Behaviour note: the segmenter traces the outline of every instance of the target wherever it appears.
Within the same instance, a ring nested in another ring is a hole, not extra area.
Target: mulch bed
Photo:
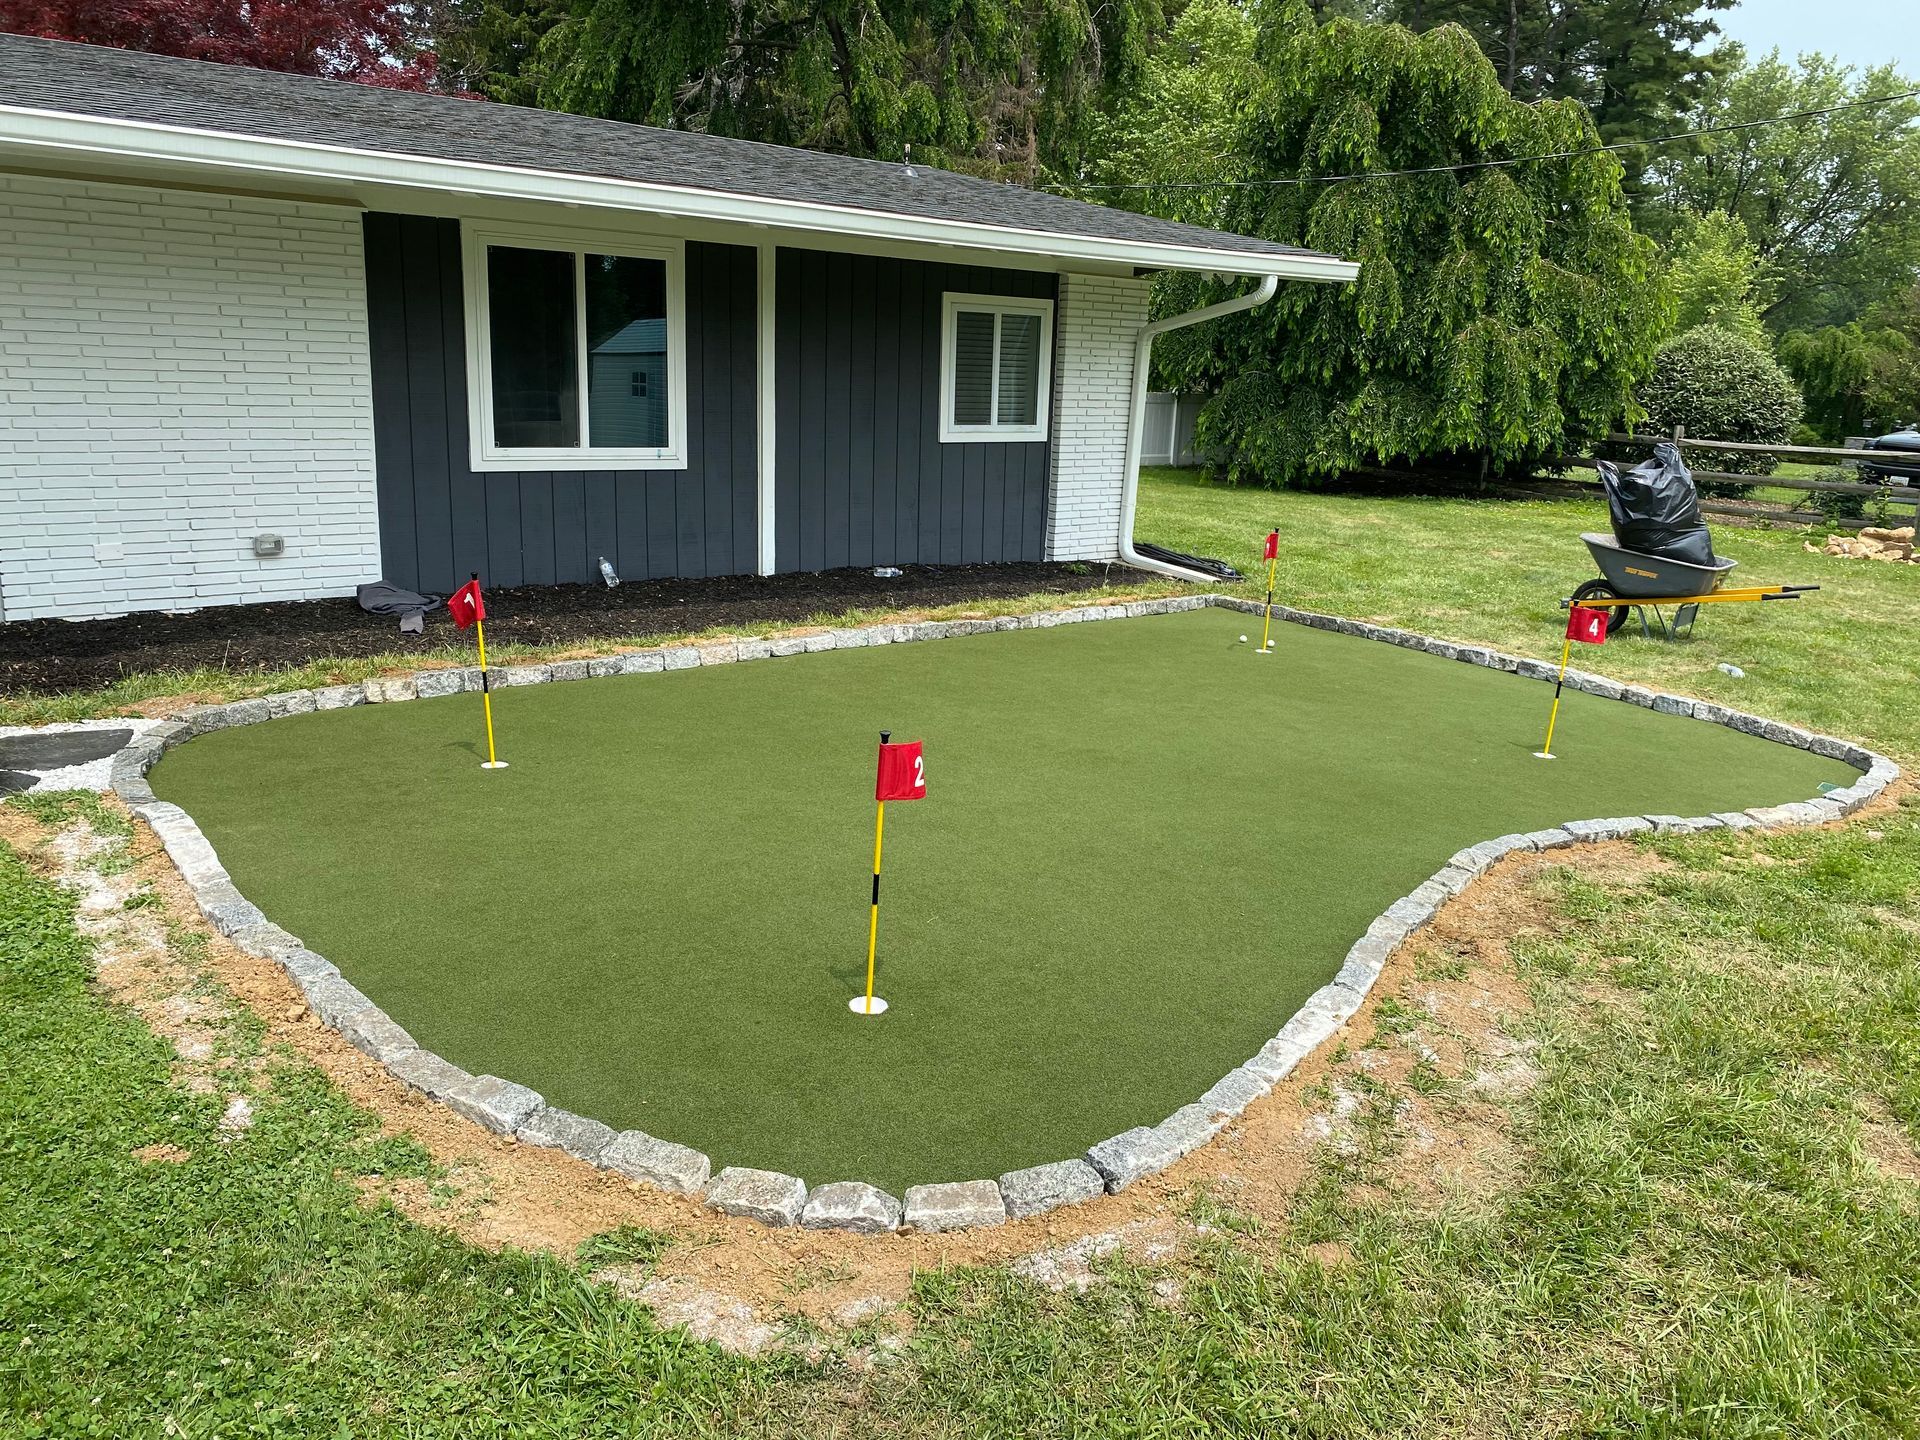
[[[713,627],[803,623],[811,615],[857,608],[929,608],[1036,593],[1072,593],[1135,576],[1124,567],[1023,564],[909,567],[900,578],[880,578],[861,568],[820,573],[624,582],[612,590],[600,585],[528,586],[487,591],[489,642],[549,645],[698,631]],[[395,619],[364,613],[350,597],[309,601],[212,607],[186,613],[144,612],[95,621],[31,620],[0,624],[0,691],[53,693],[102,687],[132,673],[209,667],[238,672],[283,669],[326,658],[435,650],[458,635],[443,607],[428,613],[424,635],[401,635]]]

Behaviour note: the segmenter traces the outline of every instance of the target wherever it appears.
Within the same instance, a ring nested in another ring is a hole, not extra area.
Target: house
[[[634,320],[601,340],[590,329],[588,413],[605,427],[605,438],[616,445],[664,445],[668,440],[665,375],[666,353],[666,324],[663,316]]]
[[[1151,336],[1168,326],[1264,301],[1281,281],[1346,282],[1357,267],[1332,257],[903,163],[866,161],[682,132],[15,36],[0,38],[0,620],[344,595],[373,577],[443,593],[477,570],[494,586],[593,581],[603,555],[626,577],[706,576],[870,565],[1127,558]],[[1149,276],[1179,268],[1247,278],[1252,288],[1224,305],[1148,325]]]

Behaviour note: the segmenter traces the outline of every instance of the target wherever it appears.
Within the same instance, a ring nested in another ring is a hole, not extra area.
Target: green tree
[[[1505,93],[1490,63],[1463,30],[1448,25],[1417,36],[1403,26],[1314,20],[1300,0],[1259,0],[1246,10],[1229,0],[1194,0],[1148,68],[1136,98],[1103,131],[1097,179],[1201,176],[1228,184],[1115,192],[1154,212],[1348,256],[1362,265],[1354,286],[1287,285],[1272,305],[1163,338],[1158,354],[1164,375],[1188,388],[1217,392],[1203,416],[1204,433],[1235,478],[1301,484],[1370,462],[1450,457],[1518,467],[1561,452],[1571,430],[1603,431],[1625,417],[1666,322],[1655,247],[1630,225],[1615,157],[1593,152],[1594,127],[1575,101],[1518,102]],[[1585,148],[1574,158],[1460,172],[1330,181],[1319,177],[1489,161]],[[1224,288],[1196,276],[1162,281],[1160,307],[1179,311],[1219,296]]]
[[[1760,256],[1748,240],[1745,227],[1740,218],[1719,211],[1690,218],[1675,239],[1668,276],[1675,302],[1674,329],[1677,334],[1703,325],[1715,325],[1765,347],[1771,344],[1761,314],[1771,289],[1762,277]]]
[[[1860,322],[1784,334],[1779,343],[1780,360],[1801,386],[1808,406],[1807,421],[1828,439],[1837,441],[1849,435],[1882,433],[1920,419],[1920,283],[1889,303],[1878,307]]]
[[[1878,99],[1916,88],[1888,65],[1859,76],[1820,55],[1804,56],[1795,68],[1775,54],[1716,79],[1689,118],[1690,128],[1771,122],[1663,150],[1649,177],[1658,197],[1641,216],[1661,236],[1678,229],[1691,216],[1715,211],[1738,217],[1777,285],[1764,313],[1775,331],[1846,323],[1901,292],[1920,270],[1920,100],[1900,100],[1789,120],[1784,117],[1854,101]]]
[[[1107,95],[1133,81],[1164,22],[1158,0],[747,0],[457,0],[464,5],[458,39],[445,46],[470,85],[486,94],[602,117],[724,134],[864,156],[898,158],[908,144],[927,162],[1030,183],[1049,165],[1075,166],[1094,116]]]
[[[1387,0],[1376,8],[1380,16],[1422,31],[1448,23],[1463,27],[1493,63],[1505,89],[1520,99],[1573,98],[1588,106],[1606,143],[1640,140],[1671,129],[1674,118],[1696,101],[1727,58],[1725,50],[1709,44],[1719,30],[1712,14],[1733,7],[1733,0],[1468,0]],[[1636,170],[1646,157],[1634,156],[1629,171]]]

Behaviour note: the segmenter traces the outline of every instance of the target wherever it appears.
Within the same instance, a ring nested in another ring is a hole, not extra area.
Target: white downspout
[[[1123,494],[1118,537],[1118,560],[1131,566],[1176,578],[1218,585],[1218,577],[1145,557],[1134,550],[1133,539],[1151,350],[1154,338],[1161,333],[1259,306],[1276,294],[1279,276],[1267,275],[1253,292],[1195,310],[1147,323],[1138,333],[1135,348],[1131,411],[1123,468]]]

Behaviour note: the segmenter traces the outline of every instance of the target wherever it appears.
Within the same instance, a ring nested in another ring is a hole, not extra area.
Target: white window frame
[[[1054,304],[1053,300],[945,291],[941,338],[940,442],[945,443],[983,443],[1045,441],[1049,436]],[[995,321],[989,412],[997,422],[1001,317],[1010,314],[1040,317],[1038,384],[1035,423],[1028,425],[959,425],[954,419],[957,342],[957,317],[961,311],[993,313]]]
[[[588,230],[561,231],[463,224],[463,282],[466,316],[470,467],[477,472],[540,470],[646,470],[687,468],[687,392],[684,240],[594,233]],[[575,259],[574,286],[577,380],[581,443],[579,447],[501,447],[494,442],[487,251],[490,244],[572,253]],[[668,444],[658,447],[595,448],[587,446],[591,381],[585,309],[584,258],[588,253],[666,262]]]

